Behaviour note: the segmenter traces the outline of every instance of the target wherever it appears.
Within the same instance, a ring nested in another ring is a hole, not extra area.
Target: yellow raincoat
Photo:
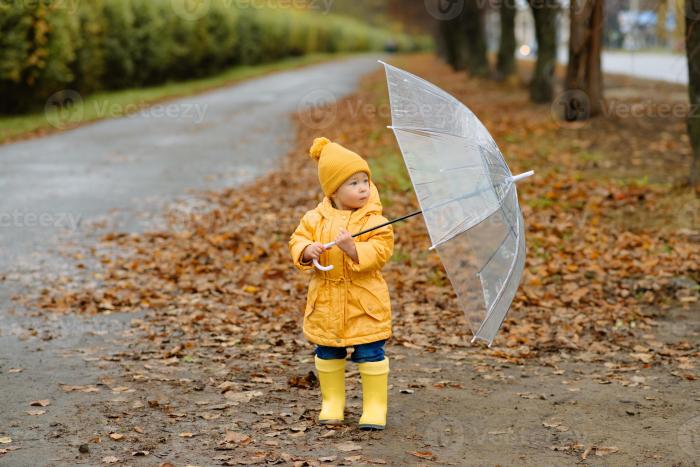
[[[353,234],[388,221],[382,214],[382,206],[376,186],[370,180],[370,197],[364,206],[356,210],[340,210],[333,207],[327,195],[315,209],[306,212],[289,241],[289,248],[294,265],[299,270],[312,270],[313,274],[309,286],[304,316],[303,331],[305,338],[313,343],[326,346],[343,347],[372,342],[389,338],[392,334],[391,323],[391,308],[388,288],[380,270],[393,254],[393,226],[389,225],[354,238],[359,260],[357,264],[337,246],[323,252],[318,261],[323,265],[333,264],[334,268],[326,272],[316,269],[312,264],[306,265],[300,262],[304,247],[314,242],[328,243],[335,240],[342,227]]]

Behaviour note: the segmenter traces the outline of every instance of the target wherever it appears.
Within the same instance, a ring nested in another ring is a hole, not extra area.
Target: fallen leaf
[[[423,459],[434,460],[435,460],[435,457],[433,453],[429,451],[407,451],[408,453],[412,455]]]
[[[117,387],[111,388],[111,389],[113,393],[130,392],[134,392],[134,390],[133,390],[128,387],[124,386],[119,386],[121,387]]]
[[[244,402],[246,403],[251,401],[253,397],[258,397],[263,395],[262,391],[246,391],[242,392],[232,391],[228,391],[224,393],[224,397],[227,399],[237,403]]]
[[[595,455],[598,456],[604,456],[615,453],[619,451],[619,447],[595,447]]]
[[[223,442],[226,443],[235,443],[241,445],[247,445],[252,441],[251,437],[243,433],[228,431],[230,432],[226,432]]]
[[[354,451],[363,449],[361,445],[350,441],[336,445],[336,448],[341,451],[346,452]]]
[[[644,363],[648,363],[652,362],[654,358],[653,354],[647,353],[630,353],[630,357],[636,360],[640,361]]]
[[[61,389],[66,392],[71,392],[76,391],[88,393],[93,392],[98,392],[101,390],[95,386],[75,386],[62,384],[61,386],[60,384]]]
[[[35,400],[37,401],[33,401],[28,405],[33,406],[40,406],[45,407],[49,405],[50,405],[50,400]]]

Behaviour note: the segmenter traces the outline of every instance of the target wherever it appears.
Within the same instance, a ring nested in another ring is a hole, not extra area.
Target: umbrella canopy
[[[474,335],[472,340],[483,339],[491,345],[506,315],[519,285],[526,254],[523,218],[519,207],[515,182],[534,173],[529,172],[516,176],[512,175],[497,145],[485,127],[465,105],[438,87],[410,73],[380,61],[385,66],[391,106],[392,125],[421,208],[432,245],[439,255]]]

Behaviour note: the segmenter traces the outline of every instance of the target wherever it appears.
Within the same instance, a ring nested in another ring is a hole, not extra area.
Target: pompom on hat
[[[310,157],[318,162],[318,172],[319,180],[325,195],[330,197],[348,178],[357,172],[366,172],[371,180],[371,172],[368,164],[361,156],[337,143],[332,142],[328,139],[324,137],[315,138],[309,152]]]

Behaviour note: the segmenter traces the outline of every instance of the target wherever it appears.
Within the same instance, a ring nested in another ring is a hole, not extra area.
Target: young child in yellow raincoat
[[[380,271],[393,254],[393,227],[388,225],[354,238],[351,235],[386,222],[377,189],[371,179],[371,171],[365,160],[357,154],[323,137],[315,139],[310,150],[310,157],[318,162],[318,177],[325,196],[315,209],[306,212],[290,239],[289,248],[295,267],[303,271],[312,271],[304,314],[303,333],[308,340],[316,345],[314,360],[319,377],[322,400],[319,422],[323,424],[338,424],[344,421],[346,347],[353,346],[351,360],[358,364],[362,384],[363,410],[359,423],[361,429],[384,429],[386,424],[389,363],[384,353],[384,343],[392,335],[390,298],[387,285]],[[333,269],[324,272],[313,266],[314,258],[323,265],[333,265]],[[335,240],[337,246],[325,249],[324,244]]]

